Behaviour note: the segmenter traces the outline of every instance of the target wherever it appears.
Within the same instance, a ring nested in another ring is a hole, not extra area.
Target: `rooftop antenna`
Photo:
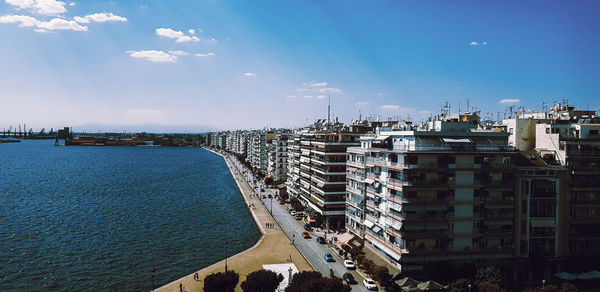
[[[330,95],[331,91],[329,91],[328,104],[328,118],[327,123],[328,121],[327,125],[329,128],[330,124]]]
[[[361,109],[359,109],[359,122],[363,120],[362,119]],[[589,106],[589,103],[588,104]]]
[[[458,109],[458,113],[460,116],[461,112],[461,103],[459,98]]]
[[[470,110],[470,99],[468,98],[466,98],[466,109],[468,113]]]

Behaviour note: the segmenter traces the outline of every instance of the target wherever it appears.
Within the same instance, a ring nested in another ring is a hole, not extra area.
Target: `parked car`
[[[369,290],[373,290],[377,291],[378,289],[376,284],[374,280],[370,278],[365,278],[363,281],[363,285]]]
[[[284,201],[283,200],[279,200],[279,204],[282,205],[284,204]]]
[[[351,273],[344,273],[342,278],[344,282],[351,285],[358,284],[358,283],[355,279]]]
[[[267,197],[269,198],[273,198],[274,197],[270,194],[269,193]]]
[[[316,238],[317,242],[321,244],[326,244],[326,241],[324,237],[319,236],[319,237]]]
[[[302,237],[308,239],[312,237],[310,235],[309,232],[305,231],[302,233]]]
[[[335,261],[332,256],[329,252],[328,252],[324,254],[324,260],[327,262],[333,262]]]
[[[265,189],[263,188],[260,189],[261,192],[265,192]]]
[[[263,194],[261,197],[262,199],[266,199],[267,198],[266,195]]]
[[[306,224],[305,223],[304,228],[306,231],[312,231],[312,227],[310,225]]]
[[[299,214],[296,214],[295,216],[295,220],[302,220],[303,218],[303,216]]]
[[[293,216],[295,216],[297,212],[295,210],[291,210],[293,211],[290,211],[290,214]]]
[[[356,269],[356,267],[353,261],[349,260],[344,260],[344,265],[347,269],[352,270]]]

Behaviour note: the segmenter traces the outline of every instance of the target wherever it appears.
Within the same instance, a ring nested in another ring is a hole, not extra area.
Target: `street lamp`
[[[471,292],[471,289],[472,285],[470,284],[468,284],[468,288],[469,292]]]
[[[225,256],[226,254],[225,263],[225,272],[227,272],[227,249],[228,241],[225,241]]]
[[[155,269],[153,268],[151,269],[152,277],[152,291],[154,292],[155,283],[154,279],[154,275]]]
[[[272,209],[273,203],[272,205],[273,198],[270,198],[270,212],[272,216]]]
[[[546,286],[545,285],[546,280],[544,278],[542,281],[542,287]]]

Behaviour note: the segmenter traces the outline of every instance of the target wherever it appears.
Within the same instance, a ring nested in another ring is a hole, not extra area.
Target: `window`
[[[589,135],[592,136],[592,135],[594,136],[598,135],[598,130],[589,130]]]

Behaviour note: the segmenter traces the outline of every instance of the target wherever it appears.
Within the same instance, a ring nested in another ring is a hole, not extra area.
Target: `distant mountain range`
[[[72,126],[74,132],[80,133],[81,132],[86,132],[90,133],[99,132],[103,133],[106,132],[115,132],[120,133],[125,132],[138,133],[142,132],[151,133],[203,133],[213,131],[219,131],[220,129],[211,126],[199,125],[164,125],[148,123],[150,124],[126,125],[106,124],[98,123],[89,123],[85,124]]]

